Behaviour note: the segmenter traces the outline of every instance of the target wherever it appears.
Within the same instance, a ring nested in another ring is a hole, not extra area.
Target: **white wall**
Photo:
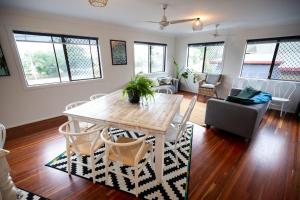
[[[216,38],[206,33],[201,33],[185,36],[176,37],[176,44],[175,42],[176,50],[176,59],[180,66],[186,67],[187,51],[187,45],[190,43],[213,42],[216,41],[225,41],[224,58],[223,67],[223,71],[224,77],[223,82],[218,92],[222,98],[227,96],[231,87],[233,79],[239,77],[242,64],[247,39],[254,39],[287,36],[300,35],[300,24],[294,24],[290,25],[269,27],[262,27],[254,29],[242,30],[227,30],[228,34],[225,34],[228,36],[221,36]],[[300,99],[300,83],[298,82],[296,91],[292,98],[292,101],[287,110],[291,112],[294,112]],[[198,85],[193,83],[194,82],[190,79],[187,83],[183,82],[181,89],[197,93]],[[270,81],[269,79],[269,84],[273,85],[276,81]]]
[[[134,71],[133,48],[134,41],[156,42],[167,43],[167,59],[166,72],[173,75],[172,58],[174,55],[175,41],[175,37],[155,33],[98,22],[58,16],[54,16],[37,13],[33,13],[9,10],[9,11],[0,10],[0,41],[11,75],[8,77],[0,77],[0,123],[3,123],[8,128],[28,123],[61,115],[65,105],[73,101],[88,99],[90,95],[99,92],[110,92],[120,88],[126,84],[133,75]],[[68,34],[73,35],[98,37],[99,39],[103,72],[103,79],[99,80],[82,81],[61,85],[54,85],[46,87],[26,88],[21,68],[21,64],[15,46],[12,30],[17,30],[38,32]],[[127,49],[128,65],[124,66],[112,66],[109,39],[127,40]]]

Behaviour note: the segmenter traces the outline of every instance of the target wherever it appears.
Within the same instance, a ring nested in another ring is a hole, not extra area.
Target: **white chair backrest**
[[[93,100],[95,100],[101,97],[107,95],[104,93],[98,93],[93,95],[90,97],[91,102]]]
[[[134,159],[136,164],[138,163],[138,159],[140,156],[144,147],[147,136],[146,135],[135,140],[135,141],[125,143],[127,142],[125,142],[119,143],[115,142],[113,136],[109,134],[108,128],[104,128],[101,134],[101,138],[105,145],[108,150],[112,150],[114,153],[114,154],[118,156],[118,160],[125,160],[124,155],[123,155],[130,146],[132,146],[143,143],[142,144],[137,153],[135,158]],[[115,148],[112,148],[113,147]]]
[[[170,88],[164,87],[159,88],[155,89],[155,92],[160,93],[173,94],[173,92]]]
[[[78,145],[83,144],[81,143],[86,143],[88,142],[92,144],[91,147],[92,148],[95,146],[97,141],[100,140],[101,136],[100,137],[102,131],[104,127],[103,126],[99,126],[93,127],[93,128],[86,131],[75,133],[77,132],[71,132],[71,128],[73,121],[70,121],[66,122],[59,127],[59,132],[64,135],[65,138],[68,145],[72,144],[76,152],[74,153],[80,154],[80,149],[79,151]]]
[[[0,124],[0,148],[2,148],[3,150],[5,142],[6,138],[6,130],[3,124]]]
[[[69,104],[65,107],[65,110],[68,110],[76,107],[83,104],[89,102],[87,101],[75,101],[77,102],[73,102]]]
[[[253,79],[248,79],[246,86],[249,87],[251,87],[257,90],[264,91],[268,90],[267,89],[267,81],[263,80]]]
[[[291,99],[290,98],[295,91],[296,89],[296,84],[291,82],[279,82],[275,84],[272,89],[273,89],[272,94],[274,97],[278,97],[287,99]]]
[[[247,79],[235,78],[237,79],[233,79],[232,88],[240,89],[244,89],[247,85],[248,84],[248,80]]]
[[[191,101],[188,108],[185,113],[181,121],[179,126],[180,126],[178,130],[177,135],[176,137],[179,138],[183,135],[186,129],[187,123],[190,118],[191,114],[193,110],[197,100],[197,96],[194,96],[191,100]]]

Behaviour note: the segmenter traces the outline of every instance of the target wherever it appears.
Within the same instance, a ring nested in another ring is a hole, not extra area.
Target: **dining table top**
[[[181,102],[183,99],[183,95],[172,94],[156,93],[154,94],[154,98],[145,103],[133,104],[129,102],[127,98],[122,95],[122,90],[118,90],[92,101],[90,101],[77,107],[64,111],[63,114],[78,120],[97,123],[104,123],[110,126],[131,130],[160,134],[165,134],[169,127],[172,120],[177,112],[179,111]]]

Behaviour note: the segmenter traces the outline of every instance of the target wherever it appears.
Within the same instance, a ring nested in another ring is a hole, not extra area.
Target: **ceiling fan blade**
[[[171,24],[183,23],[193,21],[196,19],[185,19],[181,20],[174,20],[170,21],[170,25]]]
[[[145,21],[143,22],[150,23],[157,23],[155,24],[159,23],[158,24],[161,22],[151,21]]]

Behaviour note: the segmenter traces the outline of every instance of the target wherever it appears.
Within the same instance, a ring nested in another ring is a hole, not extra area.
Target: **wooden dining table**
[[[165,135],[175,115],[180,109],[180,104],[183,99],[182,95],[171,94],[155,93],[154,98],[148,101],[148,103],[132,104],[128,102],[127,98],[122,96],[122,91],[120,90],[106,95],[100,98],[86,103],[79,106],[63,112],[64,115],[68,116],[69,120],[74,120],[73,131],[79,131],[79,121],[87,122],[95,124],[102,124],[106,126],[123,129],[123,130],[140,132],[147,135],[151,135],[155,137],[155,173],[157,181],[160,182],[163,180],[164,152]]]

